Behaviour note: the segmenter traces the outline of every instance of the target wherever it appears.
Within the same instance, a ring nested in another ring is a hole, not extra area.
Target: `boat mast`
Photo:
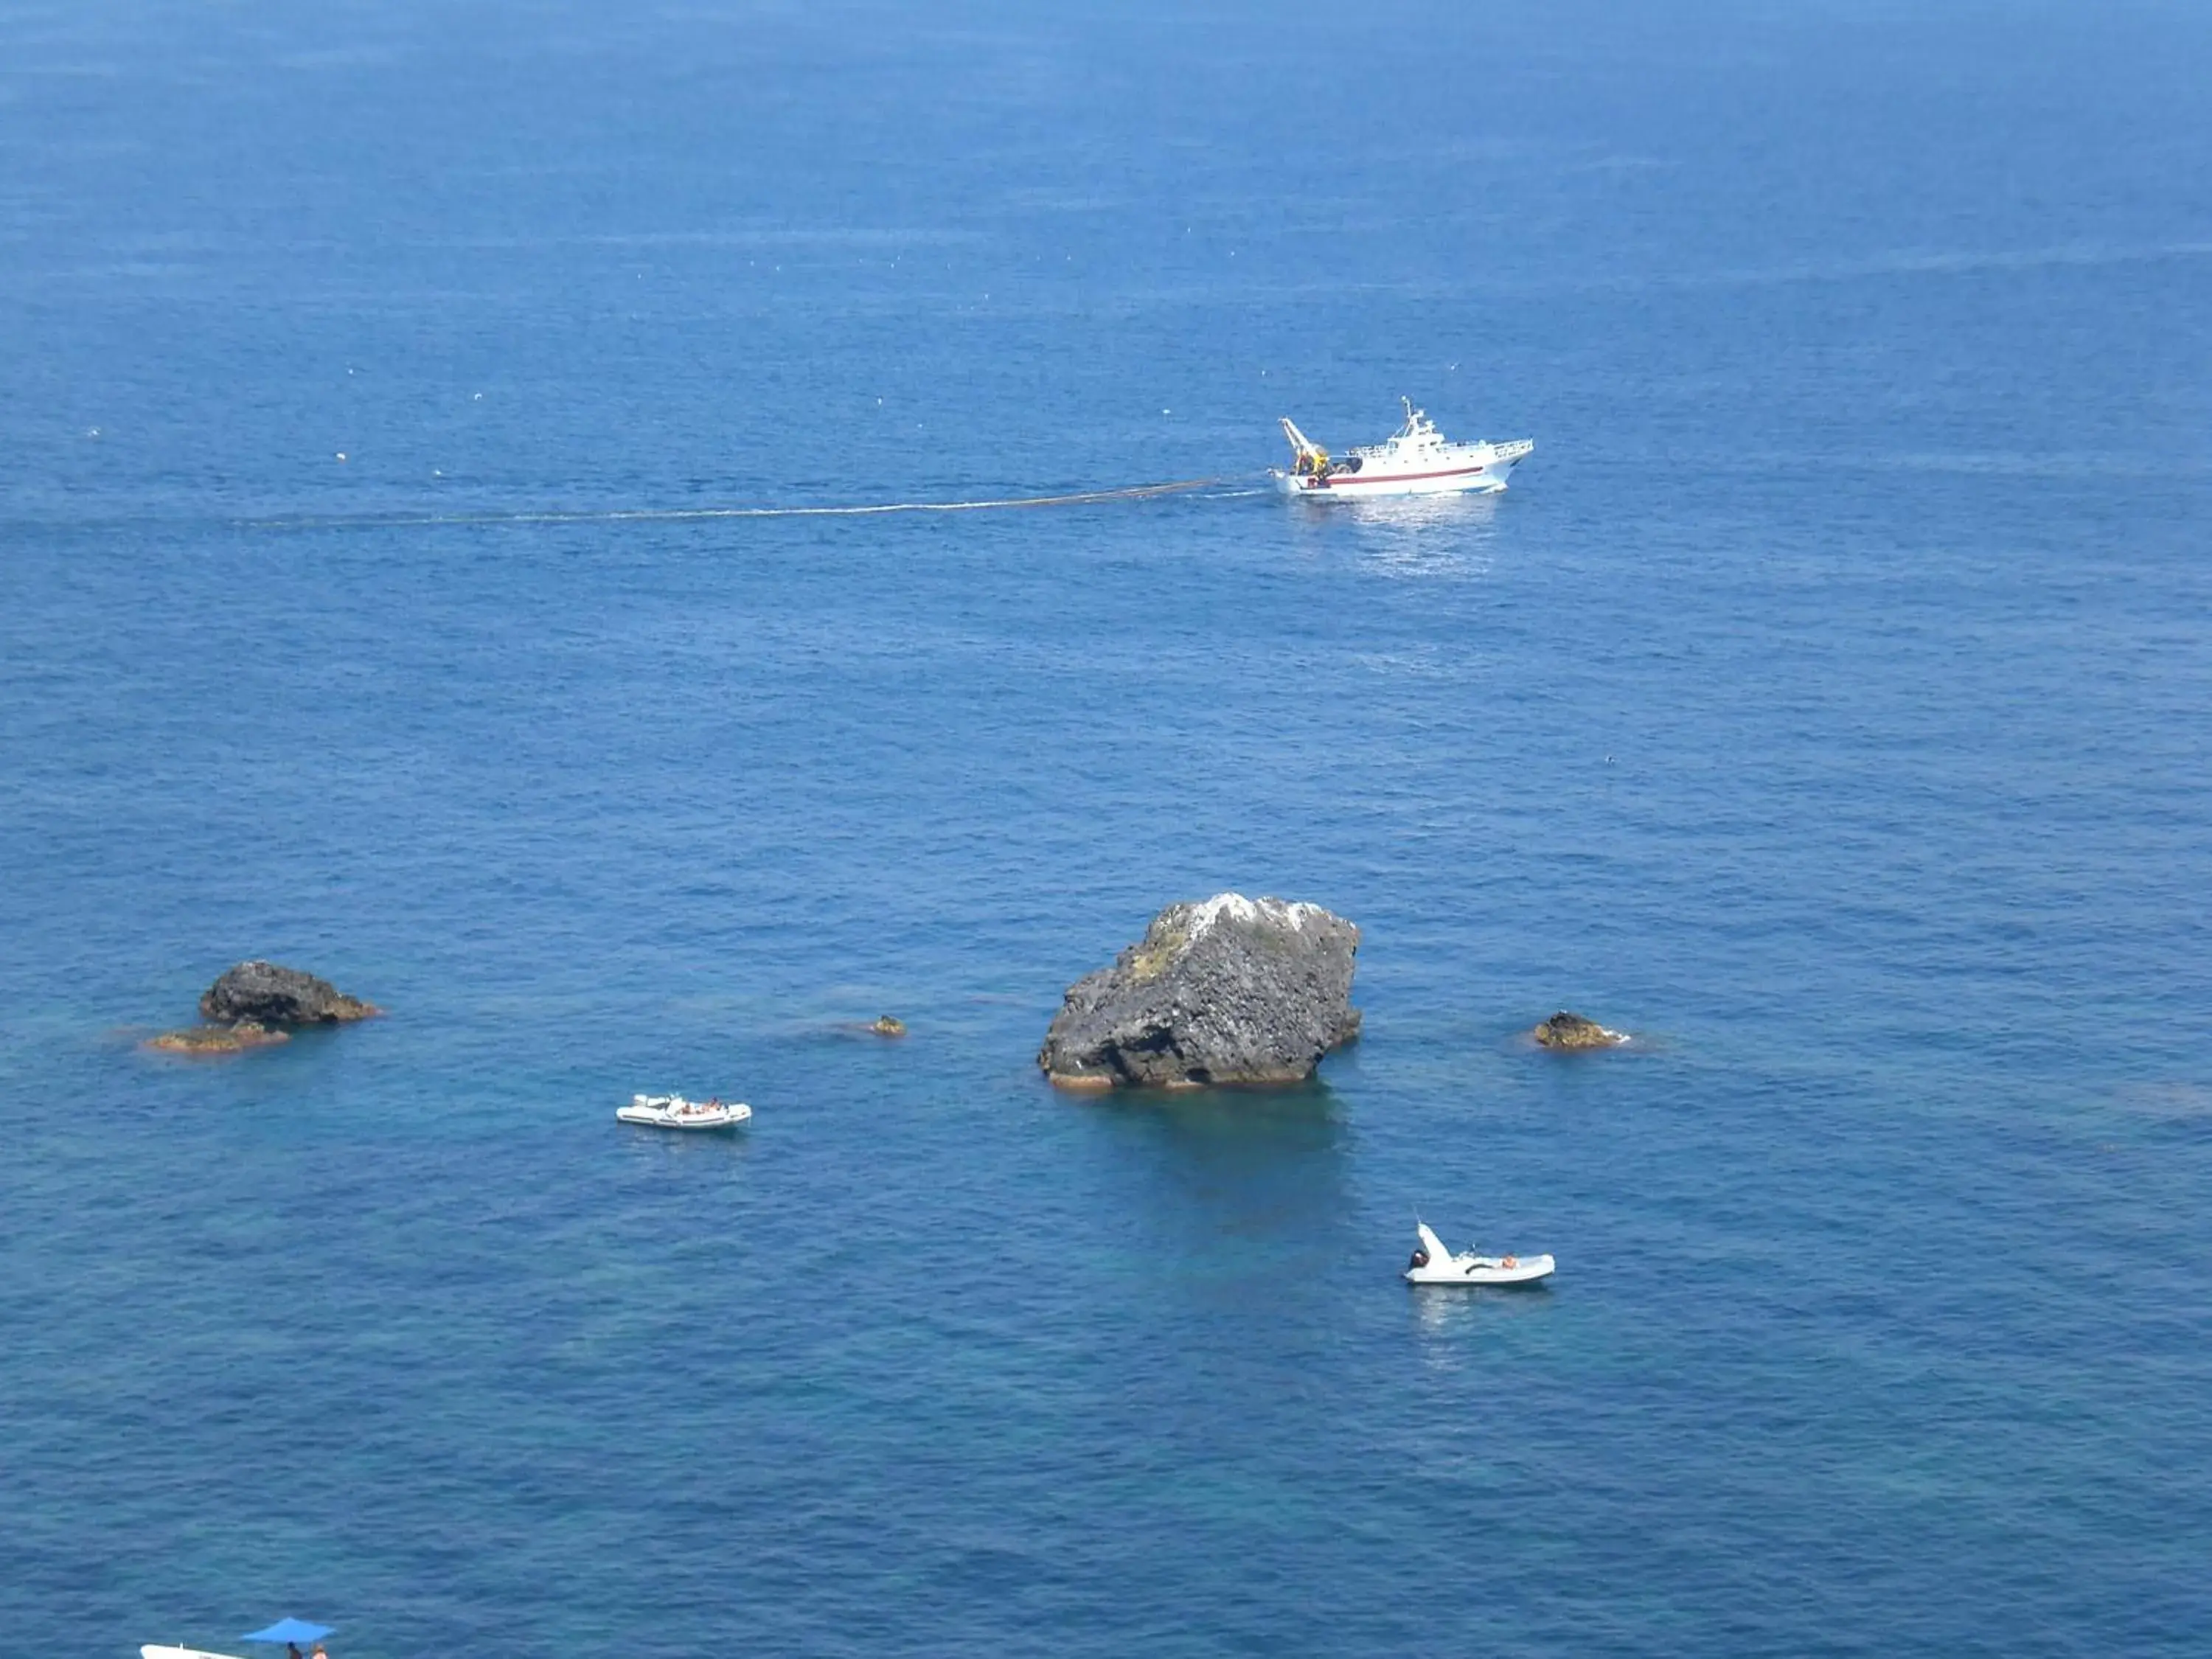
[[[1280,417],[1280,425],[1293,451],[1295,472],[1320,474],[1327,470],[1329,459],[1328,452],[1308,438],[1288,416]]]

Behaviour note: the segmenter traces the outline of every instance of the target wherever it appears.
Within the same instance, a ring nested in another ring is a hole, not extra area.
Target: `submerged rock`
[[[330,982],[306,973],[256,959],[238,964],[223,973],[198,1001],[202,1018],[215,1023],[258,1022],[267,1025],[296,1025],[345,1022],[374,1017],[382,1012],[374,1006],[339,992]]]
[[[289,1041],[288,1032],[273,1030],[253,1020],[245,1020],[231,1025],[204,1025],[163,1033],[148,1041],[145,1047],[160,1051],[203,1055],[228,1054]]]
[[[867,1029],[876,1036],[890,1038],[903,1037],[908,1031],[904,1021],[886,1013],[872,1022]]]
[[[1562,1010],[1532,1029],[1531,1036],[1541,1046],[1559,1049],[1580,1049],[1618,1046],[1629,1041],[1628,1034],[1613,1030],[1576,1013]]]
[[[1348,1003],[1360,933],[1356,925],[1318,906],[1224,893],[1206,902],[1177,903],[1158,913],[1139,943],[1122,951],[1112,966],[1086,975],[1070,988],[1048,1032],[1037,1062],[1056,1085],[1077,1088],[1289,1085],[1309,1079],[1324,1054],[1358,1036],[1361,1015]]]

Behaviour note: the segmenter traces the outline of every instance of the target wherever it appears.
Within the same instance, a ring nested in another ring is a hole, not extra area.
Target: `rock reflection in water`
[[[1348,1129],[1335,1098],[1324,1085],[1273,1091],[1127,1091],[1089,1101],[1076,1109],[1091,1115],[1107,1148],[1093,1166],[1111,1190],[1106,1201],[1133,1220],[1137,1247],[1175,1260],[1183,1278],[1245,1283],[1256,1276],[1292,1281],[1341,1253],[1352,1206],[1347,1181]]]

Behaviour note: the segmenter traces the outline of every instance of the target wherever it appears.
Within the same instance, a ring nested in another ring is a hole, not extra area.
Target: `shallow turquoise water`
[[[2212,1623],[2208,1230],[2212,327],[2205,21],[2182,8],[1753,12],[1424,15],[1431,33],[1319,55],[1255,9],[1052,22],[1005,10],[670,13],[617,27],[587,9],[287,12],[12,14],[4,25],[0,562],[0,1647],[45,1654],[214,1644],[286,1610],[338,1623],[343,1656],[487,1652],[2192,1653]],[[1304,1094],[1103,1103],[1053,1096],[1030,1060],[1060,993],[1170,902],[1231,887],[1322,902],[1360,921],[1366,1036]],[[1327,516],[1247,493],[1284,411],[1331,442],[1379,434],[1404,390],[1455,432],[1539,440],[1508,496]],[[392,1013],[229,1064],[164,1063],[134,1047],[242,955],[302,963]],[[392,514],[994,495],[1209,476],[1218,489],[1150,503],[959,519],[402,526]],[[1455,1243],[1557,1251],[1548,1293],[1452,1300],[1397,1283],[1416,1206]],[[611,1121],[638,1087],[742,1092],[759,1115],[743,1137],[672,1145]],[[1514,1035],[1559,1005],[1638,1030],[1635,1049],[1561,1063]],[[894,1046],[842,1029],[889,1009],[915,1029]]]

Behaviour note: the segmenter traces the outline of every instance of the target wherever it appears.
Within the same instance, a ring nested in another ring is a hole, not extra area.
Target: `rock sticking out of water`
[[[907,1035],[908,1029],[904,1022],[896,1017],[886,1014],[879,1017],[869,1024],[868,1030],[878,1036],[889,1038],[902,1037]]]
[[[1176,903],[1158,913],[1139,943],[1122,951],[1112,966],[1085,976],[1068,990],[1038,1056],[1039,1065],[1055,1085],[1075,1088],[1288,1085],[1310,1079],[1324,1054],[1358,1036],[1361,1017],[1349,1002],[1360,931],[1354,924],[1317,906],[1230,894],[1200,902]]]
[[[224,972],[198,1001],[202,1017],[213,1023],[228,1024],[250,1021],[273,1027],[338,1023],[374,1017],[382,1012],[373,1005],[345,994],[327,981],[301,971],[258,960],[244,962]]]
[[[156,1050],[198,1055],[225,1054],[287,1042],[289,1033],[269,1029],[257,1021],[246,1020],[230,1025],[206,1025],[166,1032],[149,1040],[145,1046]]]
[[[1613,1030],[1576,1013],[1562,1010],[1534,1027],[1530,1034],[1538,1044],[1553,1049],[1583,1049],[1618,1046],[1629,1041],[1628,1034]]]

